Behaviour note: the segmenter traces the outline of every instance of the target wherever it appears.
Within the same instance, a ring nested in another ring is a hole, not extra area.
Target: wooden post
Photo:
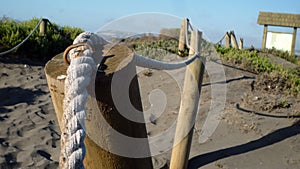
[[[268,25],[264,25],[264,29],[263,38],[262,46],[262,50],[265,50],[266,46],[267,36],[268,29]]]
[[[184,51],[186,43],[186,38],[188,38],[184,36],[186,36],[186,31],[188,31],[187,29],[187,25],[188,19],[186,18],[185,17],[182,21],[181,27],[180,31],[179,44],[178,48],[179,52]],[[181,54],[180,55],[181,57]]]
[[[295,53],[295,47],[296,41],[297,27],[294,27],[293,32],[292,42],[290,55],[294,55]]]
[[[177,122],[176,131],[174,140],[174,144],[172,152],[170,165],[170,169],[183,169],[187,168],[188,161],[193,133],[193,130],[199,102],[201,87],[205,67],[205,61],[203,57],[200,57],[195,60],[189,65],[187,66],[184,83],[183,90],[182,98]],[[193,30],[191,38],[191,47],[189,53],[190,57],[196,52],[200,52],[202,33],[197,30]]]
[[[225,38],[225,47],[227,48],[231,47],[231,41],[230,34],[227,32],[226,31]]]
[[[120,74],[133,75],[133,78],[130,84],[129,91],[126,91],[131,102],[136,109],[142,111],[142,106],[137,76],[135,76],[136,68],[133,61],[133,51],[124,46],[118,45],[106,45],[104,51],[104,56],[113,55],[113,57],[106,59],[105,64],[108,68],[103,72],[98,72],[95,81],[95,91],[96,99],[94,104],[90,99],[86,106],[87,113],[87,118],[85,122],[87,134],[84,141],[86,149],[86,155],[84,161],[85,168],[90,169],[123,169],[141,168],[152,169],[152,164],[151,157],[140,158],[126,157],[121,156],[108,151],[99,145],[99,142],[114,149],[126,148],[126,143],[122,140],[113,140],[113,137],[109,128],[104,125],[106,123],[98,121],[100,116],[104,117],[104,121],[112,128],[125,136],[137,138],[147,138],[145,123],[134,122],[122,116],[115,105],[111,91],[112,81],[113,75]],[[62,130],[61,120],[63,113],[64,85],[64,80],[58,80],[57,76],[66,74],[67,66],[63,63],[62,54],[55,57],[46,64],[45,69],[47,80],[55,110],[59,124]],[[137,151],[142,151],[146,154],[150,154],[149,144],[146,141],[145,145],[135,147]],[[140,120],[144,118],[142,113],[135,115]],[[123,84],[123,82],[117,82],[117,84]],[[114,96],[117,97],[125,97],[123,96]],[[118,67],[122,63],[122,67]],[[126,109],[125,111],[132,112]]]
[[[243,48],[243,38],[240,38],[239,41],[239,49],[242,50]]]
[[[232,32],[231,30],[230,35],[231,39],[231,43],[233,47],[233,48],[238,49],[238,46],[237,41],[233,30]]]
[[[45,34],[46,36],[47,30],[47,25],[48,19],[45,19],[43,18],[40,24],[40,35],[44,36]]]

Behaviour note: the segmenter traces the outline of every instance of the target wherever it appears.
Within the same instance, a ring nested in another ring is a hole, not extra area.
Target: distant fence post
[[[239,41],[239,49],[242,50],[243,48],[243,38],[240,38]]]
[[[238,46],[237,41],[233,30],[232,32],[231,30],[230,35],[231,39],[231,43],[233,47],[233,48],[238,49]]]
[[[182,21],[180,32],[179,40],[179,44],[178,48],[179,52],[182,51],[184,51],[185,47],[186,31],[188,31],[187,29],[187,25],[188,19],[186,18],[185,17]]]
[[[201,89],[201,87],[204,71],[205,61],[200,55],[197,59],[187,66],[186,71],[183,89],[182,99],[181,102],[176,129],[170,165],[170,169],[183,169],[187,168],[188,161],[193,133],[194,125],[198,107]],[[196,53],[201,51],[200,47],[201,47],[202,32],[201,32],[196,29],[192,31],[191,42],[191,46],[189,52],[189,57],[192,57]]]
[[[230,34],[227,32],[226,31],[225,38],[225,47],[227,48],[231,47],[231,41]]]
[[[45,19],[43,18],[40,24],[40,35],[43,35],[41,36],[46,35],[47,31],[47,25],[48,19]]]

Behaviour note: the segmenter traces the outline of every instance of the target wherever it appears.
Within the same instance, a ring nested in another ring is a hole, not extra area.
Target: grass
[[[158,36],[143,36],[139,38],[129,38],[125,40],[125,43],[131,48],[139,54],[153,59],[157,59],[159,60],[164,56],[171,53],[171,54],[175,54],[179,55],[183,57],[187,57],[189,54],[189,50],[187,46],[184,47],[186,48],[182,51],[178,51],[179,42],[177,38],[173,36],[166,36],[167,32],[162,35]],[[208,52],[212,52],[214,50],[214,46],[210,43],[204,39],[202,39],[201,48],[201,54],[206,56]]]
[[[21,54],[24,56],[31,58],[48,58],[53,56],[64,51],[65,48],[69,46],[79,33],[83,32],[83,29],[66,26],[60,26],[54,23],[53,23],[51,27],[48,23],[47,31],[46,35],[40,35],[38,30],[34,32],[34,34],[20,47],[13,52],[15,54]],[[30,20],[18,22],[14,20],[10,19],[4,16],[0,21],[0,47],[1,51],[0,52],[5,51],[12,48],[24,40],[30,33],[38,23],[41,19],[35,18]]]
[[[288,51],[276,50],[278,49],[273,48],[271,49],[266,49],[265,52],[273,55],[284,59],[290,62],[298,65],[299,67],[300,65],[300,58],[298,56],[294,55],[290,55]]]
[[[257,73],[263,73],[266,77],[266,79],[274,80],[277,78],[276,82],[281,82],[281,84],[285,86],[281,87],[286,90],[289,94],[295,95],[299,95],[300,89],[300,69],[298,64],[298,68],[292,70],[284,68],[280,65],[277,65],[269,61],[268,56],[260,56],[256,50],[251,51],[247,50],[240,50],[236,49],[217,46],[216,49],[219,54],[223,60],[228,62],[233,63],[251,71]],[[289,61],[293,59],[293,63],[299,63],[299,59],[297,58],[294,59],[294,56],[287,57],[285,54],[279,54],[278,52],[276,56],[281,57]]]

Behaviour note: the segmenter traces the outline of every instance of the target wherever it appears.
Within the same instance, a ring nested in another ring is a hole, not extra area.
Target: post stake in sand
[[[230,34],[227,32],[226,31],[225,38],[225,47],[227,48],[231,47],[231,41]]]
[[[174,144],[172,152],[170,165],[170,169],[183,169],[187,168],[188,161],[193,133],[193,130],[196,116],[200,97],[201,87],[205,66],[205,61],[203,57],[199,57],[193,62],[187,66],[184,83],[182,100],[181,102],[176,129],[175,137],[174,140]],[[197,30],[193,30],[191,38],[191,47],[189,53],[190,58],[194,53],[199,52],[200,54],[201,41],[202,37],[202,33]]]
[[[188,31],[187,28],[188,19],[186,18],[185,17],[182,21],[181,27],[180,31],[179,44],[178,48],[179,52],[184,51],[185,47],[186,39],[187,38],[186,35],[186,31]]]
[[[47,25],[48,19],[45,19],[43,18],[40,24],[40,35],[43,35],[41,36],[46,35],[47,31]]]
[[[238,46],[235,34],[234,35],[234,31],[231,31],[230,34],[231,38],[229,39],[231,39],[231,43],[233,47],[233,48],[238,49]]]
[[[242,50],[243,50],[243,38],[240,38],[239,41],[239,49]]]
[[[136,109],[142,111],[142,106],[138,84],[138,80],[136,76],[132,79],[128,79],[128,76],[132,75],[136,75],[136,68],[134,62],[132,62],[133,56],[133,51],[124,46],[118,45],[106,45],[104,51],[104,56],[114,56],[107,59],[104,64],[108,67],[103,71],[105,72],[98,73],[95,82],[95,92],[96,98],[95,103],[88,101],[86,105],[87,115],[87,119],[85,123],[87,134],[84,141],[86,149],[86,154],[83,162],[86,169],[113,169],[117,168],[128,169],[137,168],[152,169],[152,164],[151,157],[136,158],[123,156],[115,154],[100,146],[97,142],[99,142],[113,149],[119,150],[124,150],[128,149],[124,140],[114,140],[113,135],[108,127],[104,125],[104,122],[98,121],[100,113],[108,125],[118,132],[128,137],[141,138],[147,138],[145,123],[138,123],[124,117],[117,109],[111,92],[112,90],[112,81],[113,75],[120,75],[123,77],[122,81],[117,81],[114,83],[123,85],[124,80],[131,80],[129,90],[124,91],[129,97],[131,102]],[[56,56],[46,64],[45,71],[50,92],[59,124],[62,128],[63,103],[64,95],[64,79],[57,78],[66,74],[67,65],[64,65],[62,54]],[[146,154],[150,154],[148,142],[143,143],[145,144],[136,145],[134,150],[132,149],[129,151],[141,151]],[[144,118],[142,113],[141,113],[134,116],[140,120]],[[113,97],[122,98],[121,91],[117,91],[118,95]],[[131,111],[126,109],[121,111],[127,111],[127,113],[131,113]],[[118,67],[122,61],[122,67]],[[125,59],[127,62],[123,63]],[[99,108],[100,112],[94,110],[98,110]],[[89,137],[93,135],[94,138]]]

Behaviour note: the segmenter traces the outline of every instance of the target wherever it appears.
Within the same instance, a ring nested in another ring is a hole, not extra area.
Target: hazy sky
[[[201,29],[204,33],[212,42],[216,42],[224,35],[226,31],[234,30],[238,39],[242,37],[246,46],[254,45],[255,47],[260,48],[262,42],[263,26],[257,24],[257,20],[259,11],[290,13],[300,14],[300,0],[294,0],[227,0],[229,1],[221,0],[180,0],[132,0],[124,1],[108,0],[104,1],[96,0],[88,0],[82,1],[74,0],[70,1],[56,0],[47,1],[43,0],[2,0],[0,8],[0,16],[4,15],[18,20],[26,20],[35,17],[39,18],[43,17],[47,18],[52,22],[62,25],[67,25],[79,27],[87,31],[95,31],[102,27],[106,24],[119,18],[139,13],[150,12],[169,14],[182,18],[186,17],[190,19],[191,23],[199,29]],[[286,29],[272,27],[269,30],[278,31],[292,32],[292,28]],[[300,31],[298,28],[297,35],[296,49],[300,49]]]

